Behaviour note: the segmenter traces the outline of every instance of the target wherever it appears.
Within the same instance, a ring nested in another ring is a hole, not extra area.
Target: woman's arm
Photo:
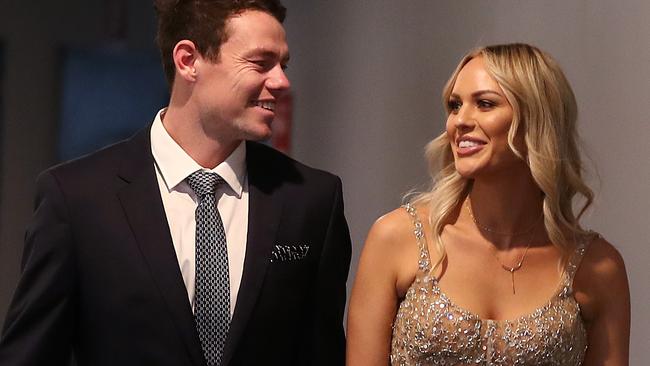
[[[582,314],[587,324],[588,340],[588,346],[584,366],[627,366],[629,362],[630,312],[630,298],[628,282],[623,259],[618,251],[609,243],[601,238],[597,238],[589,247],[575,280],[576,297],[581,306]]]
[[[350,300],[347,323],[347,366],[388,365],[389,361],[392,325],[397,309],[399,298],[397,285],[399,281],[400,267],[412,260],[412,268],[417,266],[417,255],[415,239],[404,236],[412,233],[411,223],[405,211],[402,209],[394,211],[379,219],[370,230],[362,252]]]

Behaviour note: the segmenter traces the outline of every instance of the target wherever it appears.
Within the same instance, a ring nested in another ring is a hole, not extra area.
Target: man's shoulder
[[[269,146],[259,142],[247,141],[247,163],[249,167],[249,172],[252,168],[257,171],[263,171],[267,174],[272,174],[277,177],[281,177],[288,180],[298,180],[302,181],[309,180],[327,181],[334,182],[340,181],[339,177],[327,171],[312,167],[293,158]]]
[[[110,175],[114,175],[121,167],[124,162],[138,160],[149,160],[153,163],[150,150],[147,129],[138,132],[133,136],[106,146],[98,150],[71,160],[60,163],[45,170],[41,175],[50,174],[63,179],[69,179],[85,181],[89,179],[103,179]]]

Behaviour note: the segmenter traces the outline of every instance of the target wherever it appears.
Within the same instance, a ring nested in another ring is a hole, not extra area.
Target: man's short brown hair
[[[175,73],[175,67],[172,55],[173,49],[179,41],[186,39],[193,42],[202,56],[215,61],[218,59],[220,46],[227,38],[225,27],[226,20],[230,17],[246,10],[257,10],[264,11],[272,15],[282,24],[286,14],[286,9],[279,0],[153,0],[158,18],[158,24],[156,40],[161,54],[165,75],[171,88],[173,84]]]

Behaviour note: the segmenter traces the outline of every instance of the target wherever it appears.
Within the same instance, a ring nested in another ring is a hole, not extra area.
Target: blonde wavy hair
[[[482,57],[488,73],[497,81],[513,109],[513,118],[508,135],[508,142],[511,150],[528,165],[535,181],[543,194],[543,212],[545,228],[550,239],[561,251],[566,259],[577,238],[593,235],[580,227],[579,220],[593,200],[593,192],[582,179],[583,167],[580,156],[576,127],[577,115],[577,106],[574,94],[564,74],[554,59],[534,46],[516,43],[483,47],[471,51],[463,57],[443,89],[442,98],[445,109],[449,115],[448,101],[457,77],[461,69],[473,58]],[[438,267],[445,259],[446,253],[441,236],[444,225],[448,223],[452,213],[465,199],[471,189],[472,180],[461,177],[455,168],[453,156],[448,135],[444,132],[426,145],[426,157],[428,161],[432,178],[432,187],[430,191],[416,195],[411,202],[416,205],[429,205],[429,219],[439,256],[432,270]],[[515,136],[523,132],[526,150],[522,152],[515,147]],[[574,203],[580,199],[582,205],[574,212]]]

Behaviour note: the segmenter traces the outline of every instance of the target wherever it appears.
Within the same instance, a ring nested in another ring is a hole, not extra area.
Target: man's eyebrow
[[[267,58],[275,59],[280,58],[280,55],[276,52],[267,49],[261,48],[255,48],[247,53],[247,56],[250,57],[257,56]],[[282,57],[280,61],[284,63],[288,63],[290,56],[288,52],[287,54]]]

